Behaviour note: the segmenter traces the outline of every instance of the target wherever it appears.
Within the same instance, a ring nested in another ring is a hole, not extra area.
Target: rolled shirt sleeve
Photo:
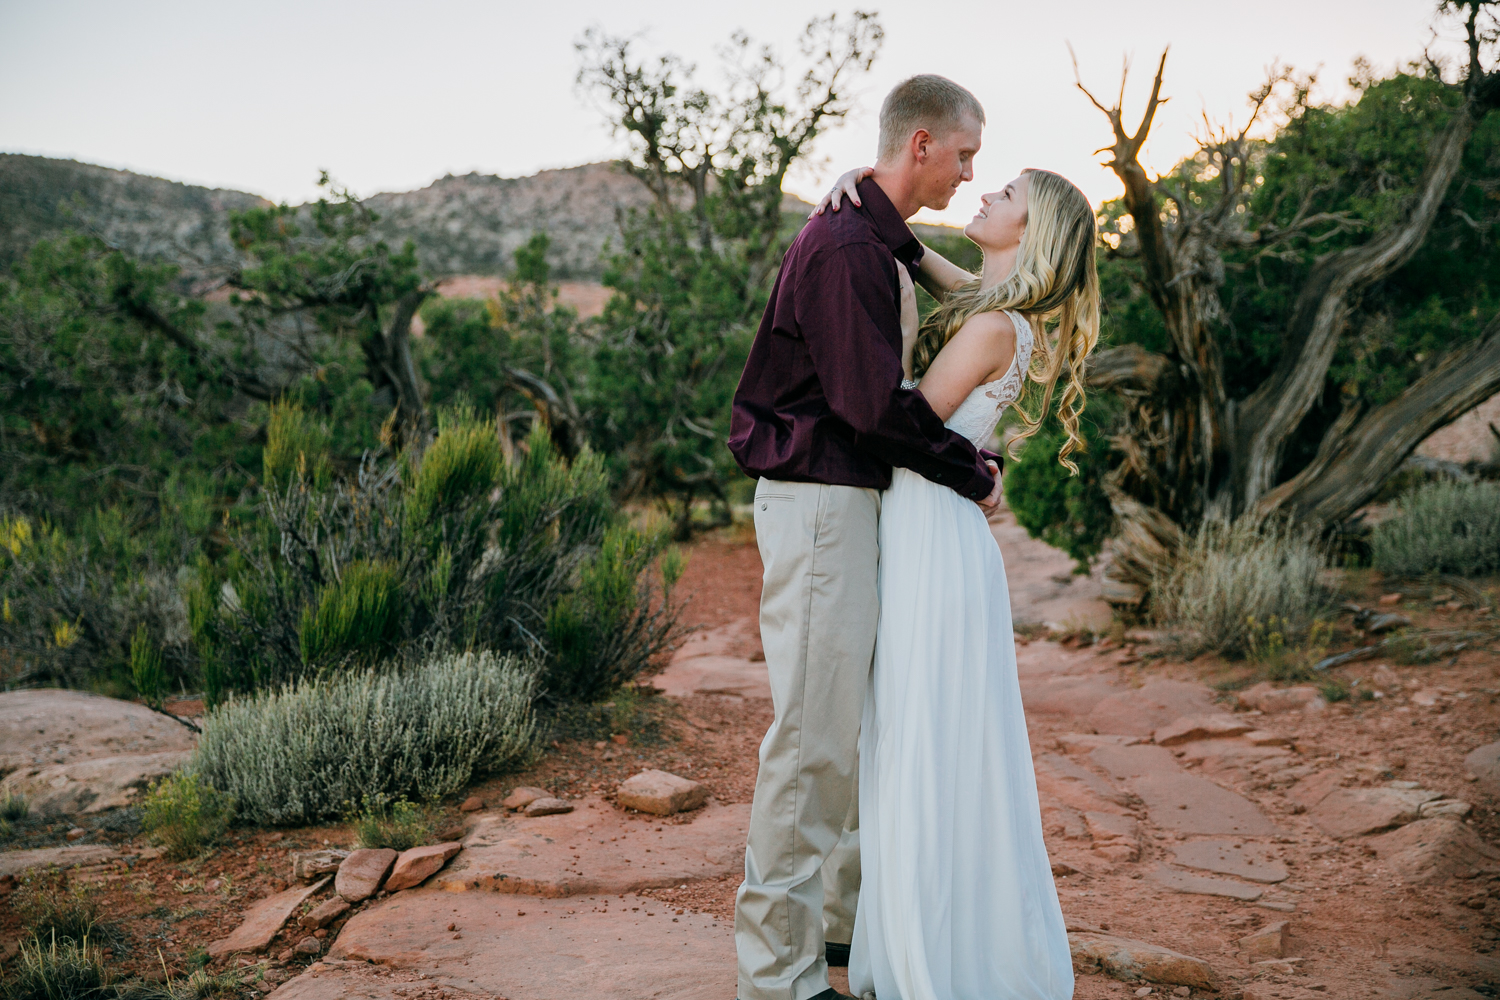
[[[947,428],[917,391],[901,389],[900,330],[895,263],[887,250],[874,244],[858,243],[831,249],[809,268],[797,293],[797,319],[830,409],[854,431],[856,446],[891,465],[907,468],[974,501],[987,497],[994,487],[994,478],[971,442]]]

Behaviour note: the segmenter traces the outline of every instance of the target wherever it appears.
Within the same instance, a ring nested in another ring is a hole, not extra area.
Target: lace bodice
[[[989,440],[1006,408],[1017,400],[1022,390],[1026,374],[1029,369],[1034,342],[1033,333],[1026,319],[1018,312],[1006,311],[1015,328],[1016,340],[1015,355],[1010,367],[1000,379],[979,385],[969,394],[945,423],[949,429],[968,438],[976,447],[981,447]]]

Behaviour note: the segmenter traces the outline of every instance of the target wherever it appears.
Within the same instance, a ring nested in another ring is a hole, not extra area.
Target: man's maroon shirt
[[[974,501],[987,497],[995,480],[971,442],[946,428],[918,391],[902,389],[898,263],[914,270],[924,249],[879,186],[868,178],[859,184],[862,207],[847,202],[841,211],[811,217],[786,254],[733,401],[729,447],[743,471],[753,477],[884,489],[890,485],[892,466],[903,466]]]

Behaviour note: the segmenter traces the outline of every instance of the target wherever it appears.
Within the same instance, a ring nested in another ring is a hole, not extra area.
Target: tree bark
[[[1332,525],[1340,524],[1373,498],[1387,478],[1396,471],[1426,437],[1500,391],[1500,315],[1496,316],[1477,340],[1447,354],[1437,366],[1410,386],[1402,395],[1358,419],[1358,405],[1348,408],[1326,437],[1317,456],[1306,468],[1262,497],[1253,510],[1259,518],[1279,514],[1298,521]]]
[[[1351,295],[1401,268],[1420,249],[1462,161],[1467,142],[1489,108],[1467,98],[1432,148],[1416,198],[1402,222],[1367,244],[1332,253],[1317,264],[1295,303],[1277,369],[1237,408],[1230,488],[1233,492],[1232,515],[1251,510],[1272,490],[1280,473],[1287,443],[1324,390],[1327,373],[1345,328]]]
[[[424,284],[405,295],[398,301],[389,326],[383,330],[378,327],[363,339],[361,346],[366,357],[369,380],[376,389],[389,388],[394,398],[394,423],[399,445],[420,440],[427,430],[427,416],[422,389],[412,354],[410,328],[418,307],[436,291],[432,285]]]

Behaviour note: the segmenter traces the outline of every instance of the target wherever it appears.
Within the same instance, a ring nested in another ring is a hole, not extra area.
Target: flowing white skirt
[[[851,952],[850,981],[854,995],[892,1000],[1066,1000],[1074,992],[1070,950],[1043,837],[1038,799],[1018,681],[1009,597],[1002,556],[978,506],[904,469],[897,469],[881,505],[879,578],[881,614],[870,690],[860,740],[859,801],[862,880]]]

